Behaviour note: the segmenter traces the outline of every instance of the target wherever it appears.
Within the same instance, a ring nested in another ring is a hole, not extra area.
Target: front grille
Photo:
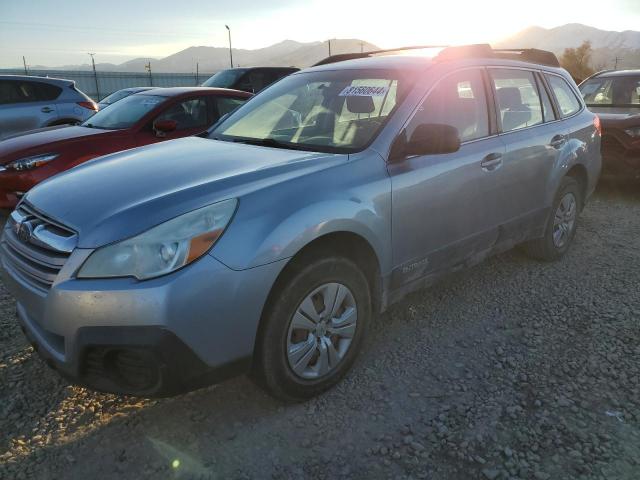
[[[30,284],[44,291],[48,290],[51,286],[73,250],[77,242],[77,234],[70,229],[54,221],[30,206],[23,203],[10,216],[5,227],[1,248],[6,261],[12,269]]]

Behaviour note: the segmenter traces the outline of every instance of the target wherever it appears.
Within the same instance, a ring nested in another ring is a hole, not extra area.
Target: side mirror
[[[167,133],[175,131],[178,125],[175,120],[158,120],[154,122],[153,126],[156,136],[161,138],[165,137]]]
[[[461,144],[457,128],[449,125],[441,124],[422,124],[418,125],[408,141],[405,136],[399,136],[392,150],[392,159],[396,161],[410,156],[421,155],[427,155],[453,153],[459,150]]]

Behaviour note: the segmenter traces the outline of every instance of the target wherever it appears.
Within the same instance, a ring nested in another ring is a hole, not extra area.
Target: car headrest
[[[501,108],[512,108],[521,107],[523,104],[520,90],[516,87],[503,87],[496,90],[499,104]]]
[[[367,114],[371,113],[375,111],[375,107],[372,96],[348,96],[346,104],[347,104],[347,108],[351,113],[362,114]]]

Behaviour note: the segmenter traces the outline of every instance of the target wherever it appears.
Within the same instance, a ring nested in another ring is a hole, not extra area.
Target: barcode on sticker
[[[387,93],[389,88],[385,86],[348,86],[342,90],[339,96],[368,96],[372,97],[379,96],[383,96]]]

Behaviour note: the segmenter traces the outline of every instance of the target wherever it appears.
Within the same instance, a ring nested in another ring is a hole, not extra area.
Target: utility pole
[[[331,55],[331,41],[329,38],[328,43],[328,52],[330,58]]]
[[[94,76],[96,91],[97,100],[100,101],[100,95],[99,91],[98,80],[96,70],[94,57],[95,53],[88,53],[89,56],[91,56],[93,72]]]
[[[616,55],[615,60],[614,70],[617,70],[619,60],[623,60],[619,57],[617,56]]]
[[[23,60],[24,69],[25,75],[28,75],[28,71],[26,61],[25,56],[22,56]]]
[[[225,26],[228,31],[229,48],[230,60],[230,65],[232,69],[233,67],[232,46],[231,38],[231,34],[230,27],[227,25],[225,25]]]
[[[200,63],[196,62],[196,86],[200,85],[199,84],[199,64]]]
[[[148,71],[149,75],[149,85],[153,87],[152,76],[151,64],[149,60],[148,62],[145,66],[145,69]]]
[[[364,50],[364,42],[360,42],[361,52],[362,54]]]

